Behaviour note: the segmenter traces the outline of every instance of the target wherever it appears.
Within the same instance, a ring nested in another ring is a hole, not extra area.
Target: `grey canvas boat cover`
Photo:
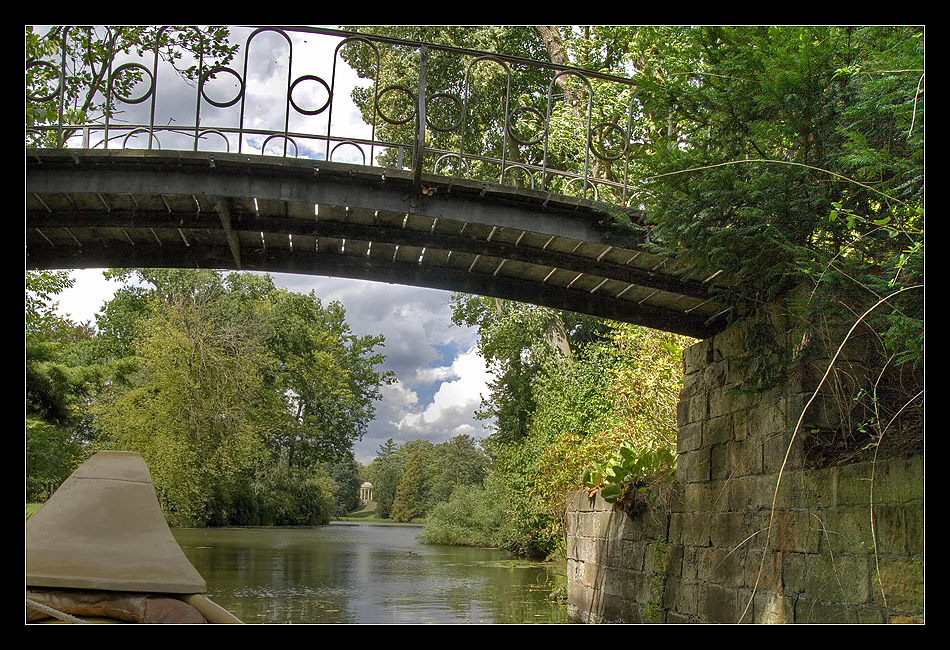
[[[155,494],[148,468],[140,455],[133,452],[108,451],[98,453],[74,472],[35,515],[26,524],[26,587],[67,588],[176,594],[201,594],[207,591],[205,581],[185,556],[167,525]]]

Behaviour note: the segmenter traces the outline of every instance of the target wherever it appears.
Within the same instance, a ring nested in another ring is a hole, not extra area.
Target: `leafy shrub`
[[[291,468],[284,466],[271,467],[259,480],[255,488],[259,491],[260,517],[259,525],[322,525],[328,523],[335,506],[333,483],[322,464],[312,469]]]
[[[493,496],[491,492],[480,486],[456,486],[448,500],[436,506],[429,516],[421,538],[424,543],[435,544],[490,547],[498,545],[498,531],[505,517],[502,505]]]
[[[651,489],[658,479],[672,476],[675,471],[676,456],[674,451],[666,445],[651,443],[639,449],[629,442],[623,444],[614,456],[604,463],[594,463],[584,473],[583,479],[584,485],[592,494],[599,490],[603,499],[614,505],[615,509],[623,511],[633,516],[642,511],[646,506],[654,501]]]

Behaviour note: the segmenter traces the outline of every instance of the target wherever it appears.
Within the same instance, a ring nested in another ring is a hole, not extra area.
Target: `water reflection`
[[[210,597],[249,623],[361,623],[365,624],[428,623],[565,623],[565,606],[552,604],[548,597],[556,578],[546,565],[524,562],[500,550],[424,545],[415,540],[422,527],[412,525],[335,523],[328,526],[304,528],[177,529],[173,531],[189,559],[208,582]]]

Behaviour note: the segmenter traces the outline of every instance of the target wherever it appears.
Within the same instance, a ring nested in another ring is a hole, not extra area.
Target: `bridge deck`
[[[727,305],[712,298],[709,285],[686,277],[670,261],[643,250],[641,234],[613,226],[610,209],[594,202],[525,189],[435,176],[423,176],[421,192],[411,173],[319,161],[218,153],[111,150],[29,150],[26,161],[26,267],[32,269],[117,267],[171,267],[254,270],[357,278],[487,295],[575,311],[704,338],[723,328]]]

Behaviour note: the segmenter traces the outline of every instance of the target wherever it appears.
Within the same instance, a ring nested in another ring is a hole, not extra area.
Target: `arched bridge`
[[[163,128],[156,104],[159,56],[153,69],[142,67],[146,88],[135,99],[116,95],[116,105],[151,103],[140,120],[114,123],[115,109],[109,107],[97,124],[67,124],[62,117],[28,131],[28,145],[57,143],[58,147],[28,146],[26,153],[26,268],[169,267],[231,269],[339,276],[473,293],[560,308],[705,338],[722,328],[728,307],[710,294],[710,278],[691,278],[671,261],[649,252],[641,214],[625,205],[633,195],[627,183],[593,168],[622,158],[595,147],[592,104],[587,110],[585,155],[595,154],[581,172],[564,172],[548,166],[549,150],[543,136],[526,140],[514,132],[514,108],[501,110],[506,129],[498,159],[464,152],[469,91],[463,90],[454,127],[462,130],[458,152],[431,146],[432,122],[425,117],[426,108],[448,93],[426,90],[427,45],[386,42],[418,51],[416,127],[405,143],[380,139],[374,121],[371,139],[343,138],[327,129],[319,135],[291,129],[289,116],[282,129],[266,131],[245,124],[250,72],[251,40],[270,30],[255,30],[244,44],[244,73],[220,67],[241,81],[232,107],[240,106],[240,119],[230,127],[208,127],[206,94],[214,76],[198,72],[197,103],[192,127]],[[291,64],[283,107],[288,116],[302,114],[293,91],[304,81],[318,79],[328,94],[325,107],[332,106],[339,89],[314,73],[296,74]],[[552,69],[541,127],[545,134],[551,130],[559,71]],[[333,143],[371,149],[369,160],[333,161]],[[523,186],[484,180],[485,172],[464,174],[469,165],[499,169],[499,181],[521,174]],[[190,148],[162,149],[154,144],[165,134],[192,141]],[[300,157],[298,143],[307,139],[326,145],[325,154]],[[67,67],[68,47],[63,47],[62,59],[32,66],[50,74]],[[447,155],[459,163],[456,173],[429,174]],[[341,49],[355,37],[323,30],[340,41],[334,53],[334,74]],[[385,118],[378,129],[392,135],[403,121]],[[212,132],[226,145],[217,151],[205,150]],[[528,163],[527,149],[542,144],[538,162]],[[30,95],[36,103],[63,95],[61,74],[59,95]],[[131,137],[144,134],[148,145],[131,148]],[[277,155],[267,149],[276,135],[283,144]],[[484,59],[483,53],[449,52],[455,56]],[[276,30],[278,40],[295,43],[286,30]],[[492,56],[493,66],[521,65]],[[374,117],[388,114],[381,104],[372,109]],[[401,163],[404,150],[413,163],[408,170]],[[287,155],[287,143],[293,143],[298,156]],[[113,75],[134,69],[124,62]],[[630,143],[621,142],[619,151],[625,156]],[[380,46],[360,36],[360,45]],[[389,157],[376,155],[383,150],[396,153]]]

